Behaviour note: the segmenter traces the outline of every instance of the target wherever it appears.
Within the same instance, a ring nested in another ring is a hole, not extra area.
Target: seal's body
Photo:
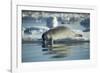
[[[79,34],[76,33],[69,28],[64,26],[60,26],[53,28],[43,33],[42,37],[44,46],[42,47],[45,47],[48,43],[52,46],[53,45],[53,41],[56,40],[64,39],[71,38],[78,36],[79,36]],[[82,35],[80,35],[80,36],[81,36]]]

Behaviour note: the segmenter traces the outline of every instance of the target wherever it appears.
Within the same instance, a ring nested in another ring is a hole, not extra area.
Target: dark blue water
[[[37,43],[38,44],[28,44],[24,43],[26,44],[22,44],[22,62],[32,62],[47,61],[56,61],[71,60],[83,60],[90,59],[90,52],[89,43],[77,43],[75,44],[76,43],[63,45],[62,44],[58,44],[54,45],[57,47],[49,48],[43,48],[42,49],[41,44]]]

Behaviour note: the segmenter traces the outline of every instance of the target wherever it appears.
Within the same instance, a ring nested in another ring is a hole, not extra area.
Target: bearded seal
[[[48,43],[51,47],[53,45],[54,41],[64,39],[78,37],[82,37],[82,35],[81,34],[77,34],[77,33],[73,31],[69,28],[65,26],[58,26],[54,28],[52,28],[49,30],[43,33],[42,36],[43,43],[42,47],[44,47],[48,46]]]

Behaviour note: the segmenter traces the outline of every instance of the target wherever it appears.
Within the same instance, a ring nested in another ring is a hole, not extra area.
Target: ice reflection
[[[71,56],[82,51],[84,52],[85,51],[89,51],[89,43],[68,43],[70,44],[66,43],[68,44],[56,44],[52,46],[54,47],[50,47],[49,45],[48,49],[43,49],[43,51],[47,51],[43,54],[46,55],[51,55],[50,58],[58,59],[59,58],[66,58]],[[82,53],[78,54],[81,56],[80,54]],[[88,46],[88,47],[87,48],[87,46]],[[76,51],[75,52],[75,50],[76,50]]]

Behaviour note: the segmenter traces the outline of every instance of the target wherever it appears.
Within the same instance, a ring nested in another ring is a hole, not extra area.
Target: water
[[[64,44],[66,45],[62,44],[57,44],[53,46],[55,47],[51,48],[50,47],[46,48],[42,48],[41,46],[41,43],[34,43],[36,44],[32,43],[23,43],[22,46],[22,62],[34,62],[49,61],[62,61],[67,60],[65,61],[70,60],[83,60],[90,59],[90,50],[89,43],[76,43]]]

